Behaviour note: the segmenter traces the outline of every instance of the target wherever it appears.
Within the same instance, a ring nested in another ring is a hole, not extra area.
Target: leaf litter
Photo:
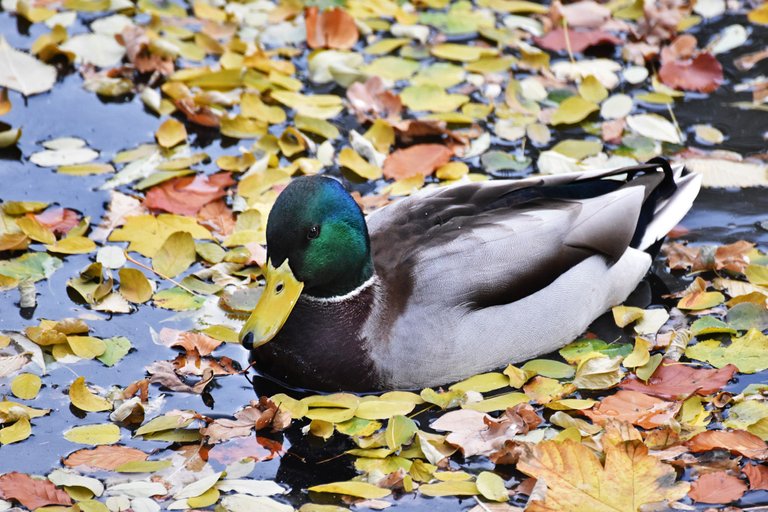
[[[100,389],[88,376],[91,365],[116,366],[137,348],[127,337],[102,335],[84,319],[38,319],[21,332],[0,333],[0,381],[14,396],[0,403],[0,444],[29,443],[41,420],[60,412],[33,406],[65,364],[83,372],[64,387],[72,408],[85,415],[83,423],[60,434],[70,442],[91,445],[60,456],[72,473],[51,467],[46,476],[11,472],[0,475],[0,498],[31,509],[47,505],[76,506],[78,510],[189,508],[288,510],[282,485],[249,478],[256,464],[284,453],[280,432],[296,426],[305,437],[347,443],[339,452],[359,474],[352,480],[306,485],[301,511],[319,510],[325,493],[345,497],[337,503],[392,507],[391,495],[472,496],[482,510],[584,510],[635,510],[645,505],[728,504],[767,484],[768,406],[763,385],[752,385],[735,395],[722,391],[732,379],[768,368],[765,337],[768,257],[747,240],[719,246],[689,246],[675,240],[664,247],[668,267],[675,272],[696,272],[698,278],[662,309],[614,309],[617,327],[636,338],[634,346],[587,337],[561,349],[559,359],[542,359],[472,378],[448,388],[360,398],[349,394],[259,397],[221,416],[163,408],[163,394],[188,393],[211,401],[222,379],[238,379],[245,370],[225,353],[252,304],[263,262],[266,217],[279,191],[297,174],[312,174],[337,164],[373,186],[359,201],[367,212],[428,185],[593,168],[614,157],[626,165],[663,154],[688,163],[712,186],[766,185],[766,159],[723,150],[729,134],[711,125],[679,126],[674,109],[693,94],[710,94],[727,87],[753,95],[740,109],[764,109],[765,77],[727,83],[722,69],[751,28],[766,24],[765,6],[754,8],[708,43],[690,31],[727,11],[723,2],[649,4],[580,2],[548,5],[525,2],[343,2],[305,6],[297,2],[211,3],[200,0],[190,7],[142,0],[135,5],[121,2],[3,3],[16,16],[46,28],[28,50],[0,41],[0,115],[9,114],[21,98],[55,89],[57,76],[79,72],[86,89],[108,99],[137,95],[158,121],[141,145],[109,155],[72,136],[44,141],[23,156],[38,167],[77,177],[105,174],[100,186],[111,194],[101,219],[89,219],[75,205],[3,199],[0,219],[0,290],[30,290],[30,284],[51,278],[75,254],[92,258],[65,282],[74,302],[97,313],[136,314],[152,304],[197,319],[193,330],[163,328],[157,337],[169,359],[145,362],[146,371]],[[237,142],[214,160],[193,143],[202,128]],[[0,123],[0,148],[19,145],[23,128]],[[735,59],[737,69],[750,69],[766,57],[760,52]],[[465,456],[488,460],[483,471],[462,463]],[[92,20],[85,33],[70,32],[73,20]],[[211,454],[231,449],[225,472]],[[491,138],[511,143],[504,153],[491,148]],[[591,53],[607,47],[618,59],[597,58]],[[353,131],[344,120],[346,114],[358,119]]]

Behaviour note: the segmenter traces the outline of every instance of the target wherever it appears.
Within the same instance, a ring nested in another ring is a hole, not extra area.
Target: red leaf
[[[729,474],[725,471],[716,471],[714,472],[702,474],[697,480],[692,483],[691,488],[688,495],[697,502],[716,504],[726,504],[740,499],[747,490],[747,485],[737,477]]]
[[[659,76],[662,82],[671,87],[678,89],[708,93],[715,91],[723,81],[724,76],[722,66],[712,54],[704,52],[700,53],[693,59],[677,60],[665,59],[662,51],[662,65],[659,71]]]
[[[57,488],[53,483],[46,479],[34,479],[26,474],[15,472],[11,472],[0,476],[0,496],[6,499],[14,499],[18,501],[25,507],[31,510],[48,505],[72,505],[71,499],[67,493]]]
[[[568,40],[566,40],[565,31],[561,28],[557,28],[547,33],[545,36],[534,38],[535,42],[540,46],[549,50],[558,52],[568,49],[568,42],[572,52],[579,53],[590,47],[605,44],[617,45],[621,43],[620,39],[611,33],[601,30],[576,31],[572,30],[568,30]]]
[[[734,365],[729,364],[720,369],[702,369],[676,364],[667,365],[662,363],[657,369],[646,384],[634,376],[626,378],[620,385],[622,389],[638,391],[646,394],[668,399],[675,399],[686,398],[694,393],[704,396],[717,392],[732,378],[737,369]]]
[[[398,150],[389,155],[385,161],[383,167],[383,174],[388,179],[406,179],[420,174],[426,176],[430,175],[439,167],[448,162],[453,154],[452,149],[440,144],[419,144],[407,148]]]
[[[342,49],[352,49],[359,37],[359,33],[353,17],[342,9],[338,8],[329,9],[320,13],[317,7],[306,8],[305,17],[308,46],[313,49],[321,48]]]
[[[166,211],[172,213],[187,215],[194,215],[205,205],[226,195],[225,189],[235,183],[228,172],[213,174],[209,177],[200,175],[176,178],[163,183],[149,190],[145,196],[144,204],[147,208]]]
[[[749,478],[749,485],[751,490],[768,490],[768,466],[762,465],[746,464],[743,469],[743,473]]]
[[[148,454],[140,450],[124,446],[114,445],[105,445],[90,449],[81,449],[74,452],[63,460],[63,464],[69,467],[86,466],[111,471],[125,463],[135,461],[142,461],[147,459]]]
[[[52,207],[39,214],[27,214],[34,216],[39,223],[47,227],[56,234],[65,234],[78,224],[81,216],[73,210],[60,207]]]
[[[750,432],[738,430],[734,431],[721,431],[709,430],[698,434],[686,442],[686,446],[694,453],[718,449],[723,449],[754,459],[761,460],[768,457],[768,447],[764,441]]]

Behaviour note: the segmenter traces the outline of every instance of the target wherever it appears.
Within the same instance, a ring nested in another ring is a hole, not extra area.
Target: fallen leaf
[[[594,422],[600,424],[615,420],[627,422],[646,428],[654,428],[666,425],[674,418],[681,406],[681,402],[670,402],[653,397],[637,391],[622,390],[606,397],[591,409],[582,412]]]
[[[229,172],[223,172],[208,176],[198,175],[175,178],[152,188],[147,193],[143,204],[148,208],[183,215],[195,215],[206,205],[226,195],[226,189],[235,183]]]
[[[188,351],[196,350],[202,356],[209,355],[223,342],[201,333],[184,331],[167,328],[162,328],[159,334],[159,339],[162,344],[170,347],[175,346],[179,346]]]
[[[28,96],[51,90],[56,80],[57,74],[55,67],[41,62],[33,57],[11,47],[7,42],[4,37],[0,36],[0,87],[6,87]]]
[[[768,456],[768,445],[761,439],[755,435],[744,430],[726,431],[709,430],[698,434],[686,442],[686,446],[694,453],[702,452],[717,449],[724,449],[736,454],[758,460],[765,460]]]
[[[708,369],[679,364],[667,364],[663,362],[658,367],[646,384],[633,376],[628,377],[619,385],[622,389],[631,390],[666,399],[680,399],[685,398],[695,393],[702,396],[706,396],[717,392],[724,388],[737,371],[736,367],[730,364],[718,369]]]
[[[91,445],[108,445],[116,443],[120,440],[120,429],[117,425],[110,423],[103,424],[85,425],[74,427],[64,432],[64,438],[71,442],[75,443]]]
[[[768,368],[768,359],[764,356],[768,350],[768,337],[755,329],[750,329],[744,336],[732,338],[730,344],[726,345],[715,339],[706,339],[686,348],[685,355],[689,358],[708,362],[718,368],[722,368],[730,364],[735,365],[741,373],[754,373]]]
[[[15,499],[25,507],[31,510],[48,505],[63,505],[68,506],[72,504],[72,500],[65,491],[57,488],[53,483],[46,479],[37,479],[25,474],[17,472],[8,472],[0,477],[0,496],[6,499]]]
[[[352,49],[359,37],[359,33],[353,17],[343,9],[337,7],[320,12],[316,5],[305,9],[305,19],[307,35],[307,43],[310,48]]]
[[[41,379],[36,375],[28,373],[24,373],[17,376],[11,383],[11,390],[14,396],[20,399],[29,400],[34,399],[37,395],[42,385]],[[25,355],[23,359],[27,359]]]
[[[356,481],[347,481],[343,482],[337,482],[313,486],[308,488],[309,491],[314,492],[330,493],[347,495],[367,499],[383,498],[390,495],[391,491],[388,489],[381,488],[369,483]]]
[[[592,113],[600,109],[595,103],[586,100],[579,96],[572,96],[562,101],[552,116],[551,121],[553,125],[570,124],[575,124],[587,118]]]
[[[70,386],[69,395],[71,401],[74,406],[84,411],[91,412],[106,411],[112,409],[113,405],[110,401],[100,397],[91,392],[86,386],[85,377],[81,376],[76,379]]]
[[[153,269],[161,275],[169,278],[173,278],[186,271],[196,260],[195,241],[188,232],[180,231],[170,235],[163,244],[154,256],[152,260]]]
[[[544,499],[531,499],[525,509],[533,512],[544,511],[577,512],[588,510],[596,512],[620,511],[635,512],[645,504],[663,501],[675,501],[685,496],[690,488],[687,482],[675,482],[676,474],[674,469],[648,454],[648,448],[639,441],[623,441],[604,438],[605,461],[603,465],[591,449],[570,439],[562,442],[548,441],[526,447],[517,465],[518,470],[543,482],[547,489]]]
[[[108,445],[103,446],[99,446],[93,449],[84,449],[78,450],[72,453],[61,462],[68,467],[85,466],[111,471],[124,464],[134,461],[142,461],[147,459],[148,454],[140,450],[124,446]]]
[[[605,44],[612,45],[619,45],[621,40],[609,32],[601,30],[591,30],[583,31],[567,30],[567,37],[565,30],[559,27],[548,32],[545,36],[533,38],[535,42],[542,47],[551,51],[560,52],[569,48],[573,52],[579,53],[591,47]]]
[[[715,504],[726,504],[740,499],[747,490],[747,485],[740,479],[736,476],[732,475],[725,471],[716,471],[702,474],[691,484],[691,488],[688,494],[695,502]]]
[[[743,468],[743,473],[749,478],[749,486],[751,490],[768,490],[768,466],[761,464],[746,464]]]
[[[397,150],[388,156],[383,165],[383,173],[385,178],[400,180],[407,179],[419,175],[427,176],[432,174],[437,168],[447,163],[453,155],[453,151],[449,148],[440,144],[419,144],[403,149]]]
[[[156,137],[159,145],[165,148],[170,148],[179,144],[186,140],[187,134],[185,126],[175,119],[171,118],[161,124],[156,133]]]

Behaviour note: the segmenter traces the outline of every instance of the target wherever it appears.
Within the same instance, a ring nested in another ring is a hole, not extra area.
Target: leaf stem
[[[564,33],[564,37],[566,45],[566,49],[571,63],[575,63],[575,58],[574,58],[571,46],[569,34],[569,30],[567,20],[563,17],[562,24]]]

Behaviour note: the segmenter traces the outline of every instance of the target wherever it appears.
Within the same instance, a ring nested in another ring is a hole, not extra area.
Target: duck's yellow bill
[[[280,267],[274,268],[270,259],[267,263],[266,274],[266,285],[258,303],[240,333],[240,342],[249,349],[256,348],[270,341],[279,331],[285,323],[301,293],[304,283],[295,278],[286,259]]]

